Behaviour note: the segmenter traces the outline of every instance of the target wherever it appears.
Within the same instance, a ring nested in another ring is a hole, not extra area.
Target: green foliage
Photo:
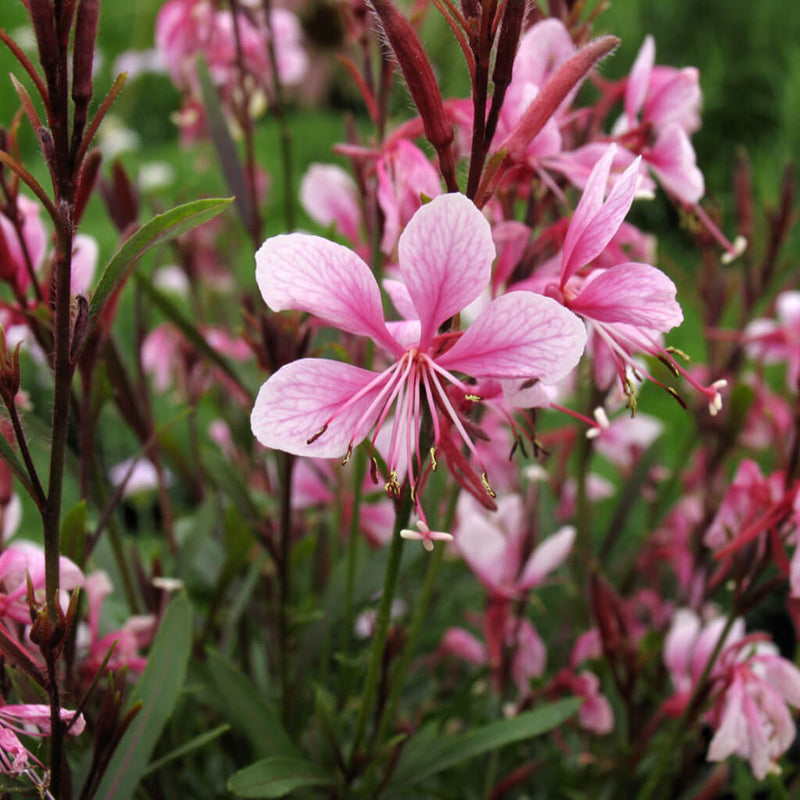
[[[192,637],[192,610],[188,599],[183,592],[173,598],[162,619],[143,674],[137,683],[130,700],[129,708],[140,702],[142,707],[118,745],[96,796],[105,800],[126,800],[133,797],[140,779],[148,770],[148,765],[165,725],[170,717],[183,685],[190,654]]]
[[[273,757],[256,763],[238,772],[231,777],[227,787],[238,797],[247,798],[276,798],[285,796],[295,789],[331,786],[336,780],[321,768],[310,762],[298,758]]]

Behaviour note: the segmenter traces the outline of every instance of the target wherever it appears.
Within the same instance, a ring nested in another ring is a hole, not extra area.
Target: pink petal
[[[541,584],[550,572],[556,569],[568,556],[572,548],[576,533],[575,528],[571,526],[565,526],[542,542],[533,552],[526,563],[518,584],[519,589],[531,589]]]
[[[547,18],[537,23],[528,30],[521,39],[513,68],[513,83],[520,81],[530,82],[539,88],[543,87],[549,77],[576,52],[577,48],[563,22],[556,18]],[[580,87],[576,86],[567,96],[559,107],[559,111],[568,107]]]
[[[256,280],[263,297],[269,307],[275,311],[290,309],[305,311],[347,332],[371,337],[391,352],[398,353],[402,351],[386,329],[379,286],[369,268],[355,253],[345,247],[317,236],[296,233],[276,236],[266,240],[256,254]]]
[[[455,538],[456,547],[469,567],[488,589],[501,592],[508,579],[507,560],[508,541],[498,525],[484,513],[475,500],[466,493],[462,493],[459,499],[459,522]]]
[[[312,163],[303,177],[300,186],[300,202],[310,217],[324,227],[333,226],[352,242],[357,242],[359,238],[359,228],[361,216],[356,185],[350,175],[341,167],[332,164]]]
[[[778,692],[789,704],[800,709],[800,670],[792,662],[780,657],[765,659],[764,677],[767,683]]]
[[[678,71],[655,90],[645,102],[643,116],[657,128],[662,128],[675,121],[688,133],[694,132],[700,122],[698,112],[702,101],[702,95],[699,85],[699,73],[695,67],[686,67]]]
[[[594,272],[583,285],[575,298],[569,301],[568,306],[573,311],[596,321],[613,323],[621,322],[666,332],[683,322],[682,308],[676,301],[676,286],[663,272],[652,266],[630,262],[618,265],[606,270]]]
[[[74,240],[71,268],[70,283],[70,293],[74,296],[81,294],[86,295],[93,281],[98,261],[99,248],[96,240],[91,236],[84,234],[78,234]]]
[[[422,324],[420,347],[424,349],[440,325],[477,298],[489,282],[495,251],[489,223],[471,201],[461,194],[452,193],[439,196],[416,212],[400,237],[398,247],[399,267]]]
[[[457,656],[468,662],[479,665],[487,664],[488,656],[485,645],[472,634],[461,628],[449,628],[444,634],[441,645],[441,650],[445,653]]]
[[[701,630],[701,624],[698,616],[692,609],[682,608],[677,610],[673,616],[670,629],[665,639],[663,649],[663,656],[664,662],[670,672],[677,687],[680,678],[688,676],[690,663],[696,642]]]
[[[441,366],[463,372],[474,377],[511,378],[537,378],[546,383],[555,383],[570,373],[582,354],[586,339],[585,327],[578,318],[554,300],[531,292],[512,292],[495,299],[465,332],[452,348],[436,359]]]
[[[273,374],[260,389],[251,416],[251,430],[262,445],[298,455],[324,458],[343,457],[351,442],[357,443],[367,435],[378,414],[378,408],[365,419],[361,418],[381,388],[382,383],[368,390],[365,395],[345,408],[355,395],[378,377],[376,373],[343,363],[324,359],[302,359],[286,365]],[[328,428],[314,442],[308,443],[328,422]]]
[[[612,146],[594,168],[568,228],[563,248],[561,281],[562,285],[579,269],[600,255],[619,229],[633,202],[639,180],[639,158],[635,159],[615,183],[606,200],[602,201],[608,179],[609,172],[616,148]]]
[[[387,278],[382,281],[383,288],[391,300],[394,307],[404,320],[419,320],[418,313],[416,309],[406,286],[402,281]]]
[[[625,95],[625,113],[631,126],[635,125],[639,113],[644,103],[655,58],[655,43],[652,35],[647,35],[637,56],[628,79]]]
[[[676,196],[685,203],[694,204],[700,200],[705,190],[703,174],[696,165],[696,156],[688,136],[682,127],[676,123],[672,123],[664,129],[654,145],[646,154],[647,162],[666,191]]]

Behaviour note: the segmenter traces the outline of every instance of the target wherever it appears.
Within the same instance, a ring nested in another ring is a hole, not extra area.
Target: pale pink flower
[[[103,634],[101,630],[101,613],[104,601],[112,593],[113,588],[107,574],[102,571],[97,571],[86,576],[85,589],[88,600],[88,609],[87,620],[79,626],[76,641],[81,669],[87,680],[93,679],[113,645],[114,649],[106,665],[106,670],[116,670],[125,667],[137,673],[144,669],[147,661],[140,651],[151,643],[157,627],[157,618],[153,615],[135,615],[128,618],[119,629]]]
[[[787,363],[786,383],[790,391],[797,393],[800,389],[800,291],[787,291],[780,294],[775,303],[777,320],[759,318],[752,321],[745,330],[744,337],[747,344],[747,352],[753,358],[765,363]]]
[[[505,612],[498,620],[497,615],[487,614],[484,618],[484,634],[488,644],[482,642],[470,632],[462,628],[448,628],[440,645],[440,652],[458,657],[470,663],[491,668],[494,686],[500,689],[503,652],[511,652],[510,674],[521,696],[525,696],[529,691],[531,679],[540,677],[545,672],[547,657],[546,646],[528,618],[519,618]]]
[[[647,36],[638,55],[626,84],[625,97],[625,114],[613,132],[640,153],[666,190],[683,202],[692,205],[699,201],[705,190],[703,175],[696,165],[696,156],[688,135],[699,127],[699,111],[702,99],[696,67],[690,67],[679,70],[671,67],[654,67],[655,45],[652,36]]]
[[[50,707],[45,704],[11,704],[0,706],[0,772],[12,775],[19,775],[27,771],[29,758],[33,760],[38,766],[42,766],[40,761],[20,741],[18,734],[37,737],[50,735],[51,729]],[[59,709],[60,720],[69,726],[68,733],[72,735],[80,735],[85,729],[85,721],[82,714],[76,717],[74,711]]]
[[[663,432],[664,427],[661,421],[654,417],[643,413],[638,413],[633,419],[628,415],[617,416],[608,427],[602,428],[595,440],[595,449],[612,463],[623,469],[629,469],[634,466],[641,456]]]
[[[457,548],[469,567],[491,594],[507,598],[520,597],[542,583],[549,573],[561,565],[570,553],[576,530],[568,525],[532,548],[529,541],[526,511],[521,497],[516,494],[503,496],[498,502],[497,513],[489,512],[465,492],[459,497],[456,537]]]
[[[728,633],[709,675],[712,686],[713,704],[705,718],[715,730],[707,755],[709,761],[722,761],[734,754],[748,760],[756,778],[763,780],[769,772],[778,770],[776,762],[795,740],[795,726],[788,705],[800,708],[800,670],[778,654],[777,648],[761,634],[745,635],[743,620],[737,619]],[[682,609],[676,613],[664,647],[664,658],[676,688],[676,695],[665,704],[665,710],[676,715],[682,710],[718,642],[724,628],[724,618],[716,618],[703,627],[694,611]]]
[[[474,388],[453,374],[453,370],[477,378],[560,380],[576,366],[586,338],[581,321],[550,299],[525,292],[514,292],[495,299],[467,330],[438,333],[439,327],[473,301],[487,286],[495,253],[488,222],[468,199],[456,193],[435,198],[415,213],[398,241],[399,267],[417,318],[398,323],[385,322],[379,286],[366,264],[349,249],[318,237],[296,233],[268,238],[256,255],[256,278],[265,301],[274,310],[303,310],[348,333],[370,337],[388,357],[390,366],[378,373],[341,362],[310,358],[291,362],[273,374],[261,388],[251,416],[252,431],[263,445],[300,455],[327,458],[346,456],[372,430],[380,431],[394,407],[387,461],[387,493],[399,492],[398,470],[402,453],[412,487],[418,484],[422,469],[419,439],[424,404],[432,417],[434,458],[447,423],[475,459],[478,454],[450,396],[471,399]]]
[[[583,729],[598,735],[604,735],[613,730],[614,722],[613,710],[607,698],[600,691],[600,680],[593,672],[586,670],[579,672],[565,669],[558,673],[550,687],[555,690],[567,690],[583,700],[578,712],[578,723]]]
[[[351,176],[339,166],[331,164],[312,163],[302,178],[299,193],[300,201],[305,211],[315,222],[324,227],[332,227],[354,245],[360,241],[361,211],[357,187]]]
[[[29,269],[26,260],[26,252],[30,262],[30,267],[35,273],[41,264],[47,247],[47,232],[40,218],[40,207],[38,203],[20,194],[16,201],[17,212],[21,226],[21,240],[11,220],[0,212],[0,279],[16,286],[24,294],[30,283]]]
[[[571,220],[564,240],[559,284],[550,286],[546,294],[556,297],[586,322],[593,351],[601,347],[613,361],[627,396],[632,398],[632,385],[627,371],[631,367],[653,382],[659,383],[633,360],[633,353],[648,353],[666,361],[707,398],[710,414],[716,414],[722,406],[720,391],[727,383],[718,381],[707,387],[701,386],[666,350],[660,342],[660,336],[682,322],[684,314],[676,300],[676,286],[664,273],[651,265],[632,262],[622,263],[606,269],[597,269],[585,274],[581,271],[601,254],[618,230],[634,199],[638,177],[638,159],[628,167],[605,197],[611,165],[617,149],[611,144],[594,167]]]
[[[408,223],[412,217],[421,206],[424,198],[432,198],[441,194],[441,185],[439,174],[422,150],[412,143],[404,139],[397,139],[383,150],[376,163],[376,172],[378,181],[377,198],[384,216],[384,224],[380,250],[387,254],[391,253],[397,243],[400,232]]]
[[[30,610],[28,603],[26,574],[30,576],[36,602],[44,603],[45,573],[44,552],[41,546],[29,541],[17,540],[12,542],[0,556],[0,617],[6,617],[27,625],[31,623]],[[84,576],[78,566],[65,556],[61,556],[59,560],[61,596],[61,608],[66,608],[67,600],[66,593],[83,584]]]
[[[95,238],[86,234],[77,234],[74,239],[71,268],[70,283],[70,294],[74,296],[81,295],[87,295],[92,284],[98,263],[99,247]]]

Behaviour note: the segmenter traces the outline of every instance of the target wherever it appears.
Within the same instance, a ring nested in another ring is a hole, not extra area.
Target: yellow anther
[[[389,475],[389,477],[385,485],[385,490],[390,497],[399,497],[400,491],[400,486],[396,470],[392,470]]]
[[[484,471],[481,475],[481,480],[487,494],[493,499],[497,497],[497,495],[488,482],[488,477]]]
[[[347,452],[341,463],[342,466],[346,466],[349,462],[351,458],[353,450],[352,444],[349,444]]]
[[[431,462],[431,467],[432,471],[437,471],[438,463],[436,459],[435,452],[435,447],[431,447],[429,451]]]
[[[481,402],[482,398],[478,395],[474,394],[466,394],[465,399],[470,401],[474,403]]]
[[[673,346],[669,346],[665,348],[669,354],[677,355],[681,358],[688,363],[691,361],[690,356],[683,351]]]
[[[328,423],[326,424],[312,436],[305,441],[309,445],[316,441],[327,429]]]

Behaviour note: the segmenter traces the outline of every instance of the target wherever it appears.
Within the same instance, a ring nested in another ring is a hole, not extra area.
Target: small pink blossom
[[[797,393],[800,389],[800,291],[786,291],[779,295],[775,302],[777,320],[761,318],[752,321],[745,330],[744,335],[748,353],[751,357],[765,363],[783,363],[787,365],[786,384],[790,391]]]
[[[266,303],[275,311],[290,309],[306,311],[350,334],[369,336],[389,359],[389,367],[377,373],[341,362],[309,358],[291,362],[273,374],[261,388],[251,416],[252,431],[263,445],[300,455],[327,458],[345,456],[374,429],[373,441],[394,408],[387,459],[387,492],[394,496],[400,491],[398,472],[402,453],[412,487],[418,485],[423,472],[419,441],[423,406],[428,408],[433,424],[432,457],[443,440],[444,424],[451,426],[460,441],[478,461],[477,450],[451,398],[470,399],[475,389],[453,374],[453,370],[477,378],[558,380],[574,369],[586,339],[580,321],[552,300],[526,292],[512,292],[493,301],[468,329],[437,333],[441,325],[471,303],[488,285],[495,252],[488,222],[469,200],[457,193],[439,196],[417,211],[398,241],[399,266],[416,318],[399,323],[385,321],[379,287],[367,265],[353,251],[318,237],[296,233],[268,238],[256,255],[256,278]],[[484,469],[485,490],[491,495]],[[425,521],[417,500],[419,518]]]
[[[568,557],[574,541],[575,528],[565,527],[541,542],[533,549],[529,540],[524,503],[518,494],[506,495],[499,500],[497,512],[491,513],[481,506],[468,494],[462,493],[459,499],[456,545],[466,563],[492,595],[505,598],[519,598],[537,586]]]

